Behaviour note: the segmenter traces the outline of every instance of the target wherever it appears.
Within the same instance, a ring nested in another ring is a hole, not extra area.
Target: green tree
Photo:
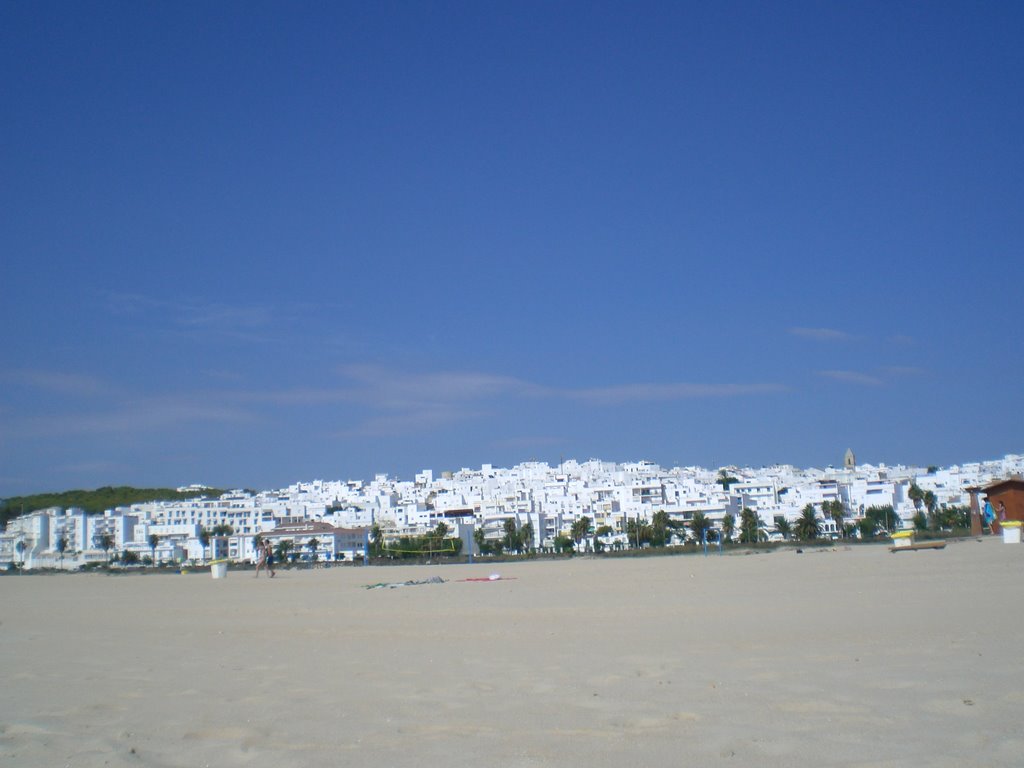
[[[520,552],[522,547],[521,538],[514,519],[512,518],[506,518],[503,522],[503,529],[504,535],[503,542],[506,550],[511,551]]]
[[[626,532],[629,545],[640,549],[644,544],[651,542],[651,526],[644,524],[639,518],[626,520]]]
[[[204,527],[201,527],[198,534],[198,540],[201,546],[203,554],[202,560],[206,562],[206,552],[211,540],[211,532]]]
[[[865,517],[874,521],[876,530],[891,531],[899,527],[899,521],[892,505],[883,505],[881,506],[872,506],[867,509],[864,514]]]
[[[812,541],[818,538],[820,534],[820,524],[813,505],[808,503],[804,508],[800,517],[797,521],[795,527],[795,532],[798,539],[802,541]]]
[[[136,552],[126,549],[121,554],[120,559],[121,565],[134,565],[139,563],[140,559]]]
[[[24,553],[25,553],[27,547],[26,543],[24,539],[20,539],[15,543],[15,548],[21,562],[21,568],[24,569],[25,559]]]
[[[379,524],[373,523],[370,530],[370,557],[380,557],[383,553],[383,533]]]
[[[783,516],[776,516],[774,519],[776,530],[782,535],[784,539],[789,539],[792,533],[792,529],[788,520]]]
[[[151,559],[153,564],[156,565],[157,563],[155,551],[159,544],[160,539],[159,535],[153,533],[148,536],[148,543],[151,550]]]
[[[275,558],[283,565],[287,563],[287,559],[294,548],[294,541],[287,539],[280,540],[275,548]]]
[[[207,488],[181,492],[165,488],[141,489],[127,486],[111,487],[107,486],[92,490],[73,490],[7,498],[0,501],[0,529],[10,520],[24,513],[54,507],[83,509],[90,514],[99,514],[105,510],[150,501],[170,501],[203,497],[216,498],[223,494],[223,490]]]
[[[749,508],[745,507],[741,510],[740,523],[741,542],[745,543],[755,543],[758,541],[759,517],[755,511]]]
[[[822,503],[823,513],[832,519],[838,531],[843,532],[844,515],[845,511],[842,501],[835,499]]]
[[[739,482],[738,478],[731,476],[725,468],[719,470],[718,476],[715,482],[723,486],[723,491],[728,491],[732,484]]]
[[[735,529],[735,515],[731,512],[726,512],[723,517],[721,526],[723,539],[726,542],[731,542]]]
[[[927,530],[928,524],[927,517],[923,512],[917,511],[914,515],[912,520],[915,530],[922,532]]]
[[[109,561],[109,551],[113,548],[114,542],[114,538],[112,534],[108,533],[102,533],[94,538],[94,543],[105,552],[105,560]]]
[[[438,554],[449,554],[453,548],[451,542],[446,542],[446,538],[449,532],[449,527],[445,522],[440,521],[425,536],[411,539],[407,538],[401,548],[417,550],[429,557]],[[405,555],[411,554],[407,552]]]
[[[873,518],[866,516],[857,522],[857,527],[863,540],[867,541],[873,539],[877,530],[877,521]]]
[[[533,551],[534,529],[531,521],[527,520],[521,527],[519,531],[520,545],[520,551],[524,551],[528,552]]]
[[[577,519],[572,525],[570,529],[570,535],[574,543],[577,545],[591,532],[591,519],[584,515]]]
[[[942,528],[958,529],[970,529],[970,506],[963,506],[951,505],[947,507],[943,507],[938,510],[939,521]]]
[[[698,543],[702,543],[706,541],[707,533],[711,530],[712,526],[711,522],[704,513],[700,511],[695,511],[689,525],[692,534],[694,538]]]
[[[923,493],[922,500],[928,512],[928,517],[931,524],[932,528],[936,530],[941,526],[936,514],[937,504],[937,496],[930,490]]]
[[[668,542],[671,536],[671,531],[675,529],[677,525],[671,518],[667,512],[663,510],[659,510],[652,515],[650,526],[649,537],[650,543],[654,546],[665,546]]]
[[[924,493],[921,488],[917,486],[916,481],[912,481],[908,492],[908,496],[913,503],[916,510],[920,510],[924,497]]]
[[[485,537],[485,533],[482,527],[476,527],[473,533],[473,537],[479,551],[482,555],[490,553],[490,547]]]
[[[63,570],[64,555],[68,545],[68,541],[66,535],[62,534],[58,539],[56,543],[56,549],[60,557],[60,568]]]
[[[318,552],[320,545],[318,538],[314,537],[307,541],[306,548],[309,550],[311,562],[315,563],[318,559]]]
[[[572,554],[574,551],[574,542],[573,537],[560,534],[554,538],[554,548],[556,552],[564,554]]]

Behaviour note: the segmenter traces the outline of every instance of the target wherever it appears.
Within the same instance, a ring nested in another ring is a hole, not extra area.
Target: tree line
[[[218,497],[225,492],[219,489],[206,489],[181,492],[175,489],[165,488],[138,488],[127,486],[105,486],[92,490],[73,490],[12,497],[0,501],[0,525],[5,526],[9,520],[26,513],[53,507],[68,508],[80,508],[91,514],[99,514],[106,510],[138,503],[157,501],[174,501],[204,497]]]
[[[425,559],[458,556],[462,550],[462,539],[448,537],[450,530],[446,523],[439,521],[435,528],[422,535],[406,535],[387,540],[380,525],[375,523],[371,527],[369,538],[369,557],[379,558],[384,557],[391,559]]]

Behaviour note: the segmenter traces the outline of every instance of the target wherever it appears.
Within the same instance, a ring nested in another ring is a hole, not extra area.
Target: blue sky
[[[1021,287],[1024,283],[1024,6],[1017,3],[569,3],[25,3],[0,8],[0,353],[0,495],[114,484],[272,487],[315,478],[352,478],[572,457],[704,465],[837,464],[848,446],[865,462],[949,464],[1024,451]]]

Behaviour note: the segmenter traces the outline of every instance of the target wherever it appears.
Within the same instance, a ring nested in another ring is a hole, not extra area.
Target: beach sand
[[[324,765],[435,766],[1016,766],[1024,764],[1024,667],[1019,656],[1023,638],[1024,547],[969,539],[940,550],[891,554],[884,545],[768,553],[426,566],[282,570],[273,581],[238,569],[215,581],[206,569],[186,575],[65,575],[0,577],[0,764],[24,766],[298,766]],[[367,590],[364,585],[434,577],[447,583]],[[458,581],[495,572],[504,578],[493,582]]]

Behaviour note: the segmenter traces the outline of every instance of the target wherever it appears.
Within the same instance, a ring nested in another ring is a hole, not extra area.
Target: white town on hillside
[[[940,468],[859,464],[848,450],[841,468],[799,469],[789,465],[711,470],[698,467],[665,468],[647,461],[619,464],[597,460],[563,462],[555,466],[535,461],[501,469],[490,465],[436,475],[427,469],[408,481],[378,475],[371,481],[314,481],[265,492],[232,491],[215,498],[146,502],[93,514],[74,508],[50,508],[32,511],[10,520],[0,538],[0,567],[75,569],[132,552],[131,560],[169,564],[224,559],[236,562],[254,562],[256,537],[289,542],[293,552],[318,561],[352,561],[364,557],[371,527],[378,526],[385,540],[426,533],[441,524],[464,544],[461,552],[479,554],[477,529],[488,540],[501,540],[509,520],[533,534],[527,548],[549,552],[558,536],[568,534],[574,523],[586,516],[592,535],[577,542],[577,549],[630,547],[627,521],[649,522],[660,511],[682,524],[701,512],[719,532],[726,517],[750,509],[757,514],[761,539],[779,539],[778,520],[796,521],[808,504],[815,508],[825,537],[862,518],[870,508],[891,506],[905,529],[919,510],[909,490],[916,484],[938,509],[970,505],[969,490],[1024,473],[1024,455],[1009,455],[1001,459]],[[822,504],[842,502],[842,523],[822,511]],[[674,529],[672,544],[683,544],[688,534],[685,525]],[[603,530],[600,543],[592,533]]]

